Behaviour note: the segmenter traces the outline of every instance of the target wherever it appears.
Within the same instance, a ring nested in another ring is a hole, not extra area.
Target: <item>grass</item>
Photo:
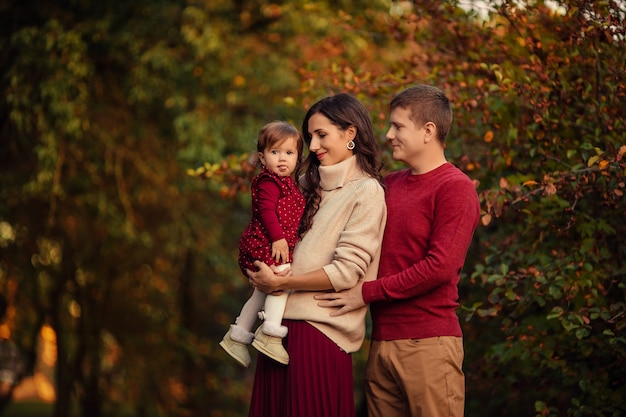
[[[13,402],[7,406],[7,408],[1,413],[2,417],[51,417],[53,408],[52,404],[40,402]]]

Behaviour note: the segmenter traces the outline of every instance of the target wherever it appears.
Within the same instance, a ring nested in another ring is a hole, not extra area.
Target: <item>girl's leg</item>
[[[287,331],[286,327],[282,326],[282,320],[288,296],[288,291],[280,295],[268,295],[265,299],[263,316],[264,320],[264,333],[280,337],[284,337]]]
[[[233,358],[244,367],[248,367],[251,362],[251,358],[247,346],[253,341],[254,335],[251,331],[254,324],[256,322],[258,313],[266,298],[264,293],[254,290],[253,294],[244,305],[239,315],[236,319],[234,325],[231,325],[229,330],[219,345]]]
[[[282,325],[282,320],[288,296],[288,291],[280,295],[269,295],[265,298],[264,311],[262,315],[264,322],[255,333],[255,340],[251,343],[256,349],[273,359],[283,364],[289,364],[289,356],[283,345],[282,340],[287,334],[287,327]],[[289,263],[279,266],[283,268],[289,268]]]
[[[262,308],[266,300],[266,294],[255,289],[252,295],[244,305],[239,315],[235,321],[236,325],[249,332],[251,332],[254,325],[258,318],[258,313]],[[284,313],[284,306],[283,311]]]

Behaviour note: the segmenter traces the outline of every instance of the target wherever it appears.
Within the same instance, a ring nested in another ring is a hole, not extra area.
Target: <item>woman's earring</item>
[[[349,140],[351,141],[347,142],[347,146],[346,144],[348,150],[353,150],[355,148],[355,144],[353,140]]]

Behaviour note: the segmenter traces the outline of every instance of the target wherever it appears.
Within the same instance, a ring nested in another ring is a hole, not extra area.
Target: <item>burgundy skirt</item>
[[[343,351],[329,338],[305,321],[284,320],[283,324],[289,328],[288,333],[283,342],[290,357],[290,365],[282,365],[259,352],[249,414],[250,417],[355,417],[353,378],[352,361],[351,355]]]

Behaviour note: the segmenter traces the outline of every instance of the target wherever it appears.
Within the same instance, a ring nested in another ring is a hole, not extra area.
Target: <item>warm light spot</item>
[[[38,395],[39,399],[45,402],[54,402],[56,398],[55,392],[54,388],[49,379],[45,374],[38,372],[34,374],[34,383],[36,391]]]
[[[233,81],[233,85],[237,87],[242,87],[246,85],[246,79],[242,75],[238,75],[234,77]]]
[[[42,338],[41,351],[41,360],[44,365],[51,367],[56,363],[57,357],[56,334],[53,328],[49,326],[43,326],[40,332],[41,340]]]
[[[2,323],[4,324],[0,325],[0,339],[9,339],[11,335],[11,331],[9,327],[6,323]]]
[[[70,303],[69,310],[70,314],[74,317],[77,318],[81,316],[81,308],[79,304],[75,301],[73,301]]]
[[[0,247],[6,248],[10,242],[15,241],[15,232],[13,228],[9,223],[5,222],[0,222]]]
[[[486,143],[488,143],[492,142],[494,138],[494,134],[493,131],[489,131],[485,133],[484,138],[483,138]]]
[[[56,245],[51,245],[51,247],[49,253],[49,257],[52,263],[55,264],[60,264],[62,259],[62,252],[60,246]]]
[[[56,333],[52,327],[47,325],[46,325],[41,328],[40,333],[41,336],[43,340],[49,342],[56,343]]]

